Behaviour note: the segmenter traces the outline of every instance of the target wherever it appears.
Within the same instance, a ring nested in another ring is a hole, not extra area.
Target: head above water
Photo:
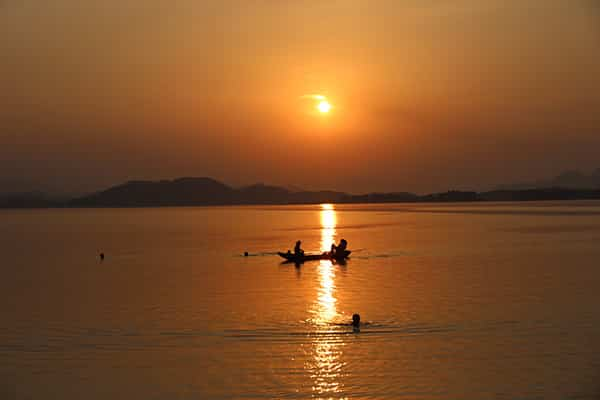
[[[353,314],[352,319],[352,325],[355,326],[359,326],[360,324],[360,315],[358,314]]]

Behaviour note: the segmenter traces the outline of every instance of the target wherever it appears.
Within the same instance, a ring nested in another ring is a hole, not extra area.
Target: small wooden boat
[[[290,262],[301,263],[308,261],[321,260],[325,260],[342,261],[348,258],[351,252],[347,250],[342,253],[333,255],[332,256],[329,252],[325,252],[321,254],[306,254],[299,256],[293,253],[289,252],[288,253],[278,252],[279,256],[280,256]]]

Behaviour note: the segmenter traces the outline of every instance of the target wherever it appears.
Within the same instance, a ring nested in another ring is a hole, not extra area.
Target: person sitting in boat
[[[332,244],[331,247],[330,254],[332,257],[336,257],[338,255],[343,255],[347,248],[347,242],[345,239],[341,239],[339,245]]]
[[[336,254],[344,254],[344,253],[347,249],[347,242],[345,239],[341,239],[339,245],[336,246],[335,251]]]
[[[301,242],[302,241],[298,240],[295,245],[294,250],[294,254],[297,256],[304,256],[304,250],[301,249]]]
[[[337,247],[334,242],[333,244],[332,242],[330,251],[329,255],[333,257],[334,257],[336,252]]]

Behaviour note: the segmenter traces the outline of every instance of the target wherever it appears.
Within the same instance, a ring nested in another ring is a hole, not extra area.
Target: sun
[[[332,104],[328,101],[327,97],[321,94],[305,94],[298,97],[301,99],[307,100],[311,102],[311,107],[316,113],[324,115],[330,113],[333,108],[334,108]]]
[[[321,100],[317,105],[317,108],[320,113],[328,113],[331,109],[331,105],[329,102],[325,100]]]

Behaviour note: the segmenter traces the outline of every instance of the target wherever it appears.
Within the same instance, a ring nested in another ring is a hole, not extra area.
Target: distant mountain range
[[[588,175],[577,170],[567,171],[549,180],[543,180],[534,182],[503,185],[498,186],[497,190],[522,190],[527,189],[552,188],[579,189],[587,189],[600,188],[600,167]]]
[[[202,177],[200,178],[181,178],[173,180],[153,181],[134,181],[119,185],[97,193],[72,200],[68,205],[75,206],[107,207],[118,206],[130,207],[149,206],[178,206],[211,205],[260,204],[285,204],[335,202],[340,200],[347,194],[331,191],[294,191],[280,187],[261,184],[257,184],[240,188],[233,188],[211,178]]]
[[[53,199],[42,193],[34,192],[0,195],[0,208],[88,207],[148,207],[175,206],[289,204],[348,203],[429,202],[502,201],[561,200],[590,199],[600,199],[600,169],[589,175],[576,172],[567,172],[549,181],[531,184],[503,185],[496,190],[484,192],[457,191],[420,195],[406,192],[376,193],[356,195],[335,191],[312,191],[259,184],[239,188],[235,188],[213,179],[205,177],[195,178],[190,177],[171,180],[149,181],[132,181],[85,196],[69,199]]]
[[[41,192],[21,192],[17,193],[12,193],[0,194],[0,208],[41,208],[58,207],[63,205],[65,201],[54,199]]]

